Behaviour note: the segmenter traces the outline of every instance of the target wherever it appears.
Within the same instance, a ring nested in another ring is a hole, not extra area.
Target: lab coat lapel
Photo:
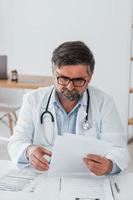
[[[55,109],[54,108],[54,104],[53,106],[49,108],[49,111],[53,114],[54,118],[54,122],[53,127],[54,125],[53,129],[54,127],[54,134],[55,136],[58,135],[57,121],[56,116]]]
[[[54,105],[55,93],[55,88],[52,93],[51,99],[49,105],[49,111],[53,114],[54,118],[54,134],[55,136],[58,135],[57,121],[56,116]]]
[[[83,121],[85,120],[86,114],[87,99],[87,96],[86,91],[83,96],[83,98],[81,102],[81,107],[80,107],[77,115],[76,128],[76,134],[79,135],[84,135],[85,133],[82,127]]]
[[[45,117],[45,121],[44,119],[45,123],[45,137],[48,138],[52,138],[54,133],[54,138],[53,142],[55,140],[56,136],[58,133],[57,127],[57,123],[55,111],[53,101],[54,96],[55,92],[54,90],[53,90],[51,98],[49,103],[48,110],[50,112],[51,112],[54,118],[54,124],[51,120],[51,118],[49,114],[46,114]],[[47,97],[46,96],[41,106],[41,113],[43,113],[46,109],[46,107],[48,102],[48,98],[52,89],[52,87]]]
[[[85,108],[86,110],[85,106],[81,105],[81,106],[78,112],[76,126],[76,134],[79,135],[84,135],[85,134],[83,128],[82,129],[82,124],[85,119],[86,115],[86,111]]]

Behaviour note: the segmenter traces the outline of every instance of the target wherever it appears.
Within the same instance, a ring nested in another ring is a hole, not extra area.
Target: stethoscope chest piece
[[[87,94],[87,101],[86,112],[86,116],[83,122],[82,121],[82,126],[83,130],[89,130],[91,127],[91,123],[90,125],[88,118],[89,118],[88,114],[89,115],[88,113],[89,111],[90,97],[88,89],[86,90]]]
[[[51,127],[53,126],[54,122],[54,117],[52,113],[48,110],[49,105],[52,93],[54,88],[51,91],[50,95],[49,95],[45,110],[42,113],[40,117],[40,121],[41,125],[42,125],[46,126],[47,123],[47,128],[46,132],[44,132],[44,137],[46,141],[49,146],[53,146],[54,140],[54,128],[52,134],[52,138],[50,139],[49,137],[51,136],[50,131],[51,133]],[[86,90],[87,94],[87,101],[86,112],[86,116],[83,122],[82,121],[82,125],[81,125],[83,130],[90,130],[88,129],[92,128],[91,124],[88,119],[89,118],[88,114],[89,110],[89,104],[90,98],[88,89]],[[50,118],[50,120],[48,121],[45,119],[47,118]],[[48,116],[45,118],[46,114]],[[44,124],[44,120],[46,120],[46,121],[45,122]],[[48,126],[49,124],[49,128]]]
[[[82,126],[83,130],[89,130],[91,128],[90,124],[88,120],[84,120],[82,123]]]

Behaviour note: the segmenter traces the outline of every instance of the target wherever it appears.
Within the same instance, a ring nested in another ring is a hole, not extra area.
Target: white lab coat
[[[83,130],[82,125],[83,120],[85,119],[86,113],[87,96],[85,91],[83,98],[83,105],[79,109],[77,117],[76,128],[76,134],[83,135],[86,137],[96,138],[104,140],[110,142],[114,145],[114,148],[110,150],[109,154],[106,157],[116,163],[121,170],[123,170],[127,167],[129,159],[129,155],[127,149],[127,140],[126,135],[123,131],[120,119],[114,104],[114,102],[111,97],[98,89],[89,85],[90,102],[89,111],[89,120],[92,126],[89,130]],[[56,116],[53,103],[52,103],[54,92],[54,90],[51,98],[48,110],[53,114],[55,122],[52,123],[49,115],[45,115],[43,126],[40,122],[40,117],[42,113],[46,107],[48,98],[50,93],[53,86],[45,88],[41,88],[32,92],[25,94],[23,104],[20,111],[18,121],[14,131],[14,133],[10,140],[8,147],[10,157],[16,164],[20,157],[25,150],[29,145],[34,144],[42,145],[50,149],[48,146],[45,138],[49,139],[54,136],[54,140],[58,133],[56,120]]]

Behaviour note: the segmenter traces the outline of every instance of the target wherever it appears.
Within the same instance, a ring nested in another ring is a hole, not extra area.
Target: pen
[[[115,181],[114,185],[116,189],[116,190],[119,194],[120,190],[116,182]]]
[[[61,189],[62,177],[60,178],[59,187],[59,192],[61,192]]]

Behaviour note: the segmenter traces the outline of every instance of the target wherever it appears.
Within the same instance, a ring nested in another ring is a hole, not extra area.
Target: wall
[[[129,96],[129,118],[133,118],[133,93],[130,93]],[[133,61],[131,61],[130,64],[130,77],[129,81],[130,79],[129,83],[129,87],[132,88],[133,88]],[[128,134],[129,140],[130,138],[132,142],[133,138],[133,125],[129,125],[128,128]],[[133,14],[132,16],[132,30],[131,45],[131,57],[133,57]]]
[[[114,98],[121,116],[125,130],[127,129],[128,101],[129,71],[130,44],[131,24],[131,16],[132,0],[64,0],[0,0],[0,25],[1,29],[0,34],[0,54],[8,54],[8,64],[9,70],[16,68],[21,73],[51,75],[51,54],[54,48],[62,42],[69,40],[82,40],[87,43],[94,53],[96,61],[95,74],[93,80],[93,84],[111,94]]]

